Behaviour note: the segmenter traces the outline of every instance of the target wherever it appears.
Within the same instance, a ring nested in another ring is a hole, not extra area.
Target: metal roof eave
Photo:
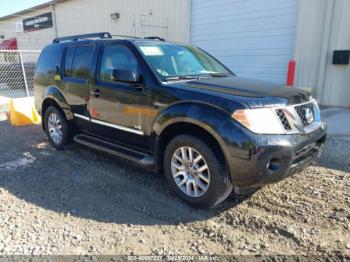
[[[20,16],[37,10],[40,9],[51,6],[51,5],[55,5],[62,2],[67,1],[69,0],[53,0],[42,4],[29,8],[13,13],[2,17],[0,17],[0,21],[3,21],[11,18]]]

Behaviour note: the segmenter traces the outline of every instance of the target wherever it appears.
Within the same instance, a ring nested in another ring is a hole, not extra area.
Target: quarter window
[[[37,71],[38,73],[49,74],[55,74],[56,72],[56,67],[60,65],[61,61],[61,57],[62,52],[60,47],[56,45],[50,45],[44,49],[41,54],[37,65]]]
[[[121,45],[114,45],[112,46],[108,46],[104,49],[101,62],[100,75],[100,80],[107,82],[113,82],[112,74],[113,70],[125,70],[133,72],[138,76],[139,71],[138,66],[138,62],[136,58],[132,52],[125,46]]]
[[[65,56],[64,74],[64,76],[70,77],[71,75],[72,77],[72,64],[74,55],[75,47],[70,47],[66,49]]]

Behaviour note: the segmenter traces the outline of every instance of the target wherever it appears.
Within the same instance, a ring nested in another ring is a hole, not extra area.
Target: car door
[[[74,45],[65,47],[65,51],[63,67],[63,78],[65,85],[64,91],[67,101],[71,108],[71,110],[74,115],[76,124],[82,129],[86,129],[90,128],[90,117],[88,107],[90,96],[91,68],[92,59],[94,52],[94,45]]]
[[[105,46],[101,49],[95,76],[95,84],[91,87],[90,108],[92,131],[101,136],[120,142],[139,147],[147,147],[148,141],[144,131],[147,123],[143,115],[148,104],[148,97],[147,88],[141,83],[130,83],[117,80],[113,77],[113,70],[122,70],[133,73],[139,79],[142,74],[139,62],[137,58],[131,49],[123,43],[114,43]]]

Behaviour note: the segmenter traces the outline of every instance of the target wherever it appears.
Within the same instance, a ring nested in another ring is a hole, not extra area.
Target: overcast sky
[[[49,0],[8,0],[4,1],[5,0],[1,1],[0,13],[0,17],[8,15],[21,10],[36,6],[37,5],[47,2],[49,2]]]

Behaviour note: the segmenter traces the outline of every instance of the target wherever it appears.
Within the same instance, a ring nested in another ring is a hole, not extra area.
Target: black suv
[[[300,89],[238,77],[213,57],[202,50],[190,45],[171,43],[155,37],[146,39],[136,38],[113,39],[109,33],[98,33],[56,39],[43,50],[38,62],[35,77],[35,105],[43,120],[42,125],[52,146],[61,150],[73,139],[77,143],[133,161],[142,166],[153,167],[158,172],[164,172],[171,186],[183,200],[196,207],[212,207],[223,201],[234,188],[237,193],[282,180],[315,159],[326,137],[326,128],[320,117],[320,111],[316,101],[306,92]]]

